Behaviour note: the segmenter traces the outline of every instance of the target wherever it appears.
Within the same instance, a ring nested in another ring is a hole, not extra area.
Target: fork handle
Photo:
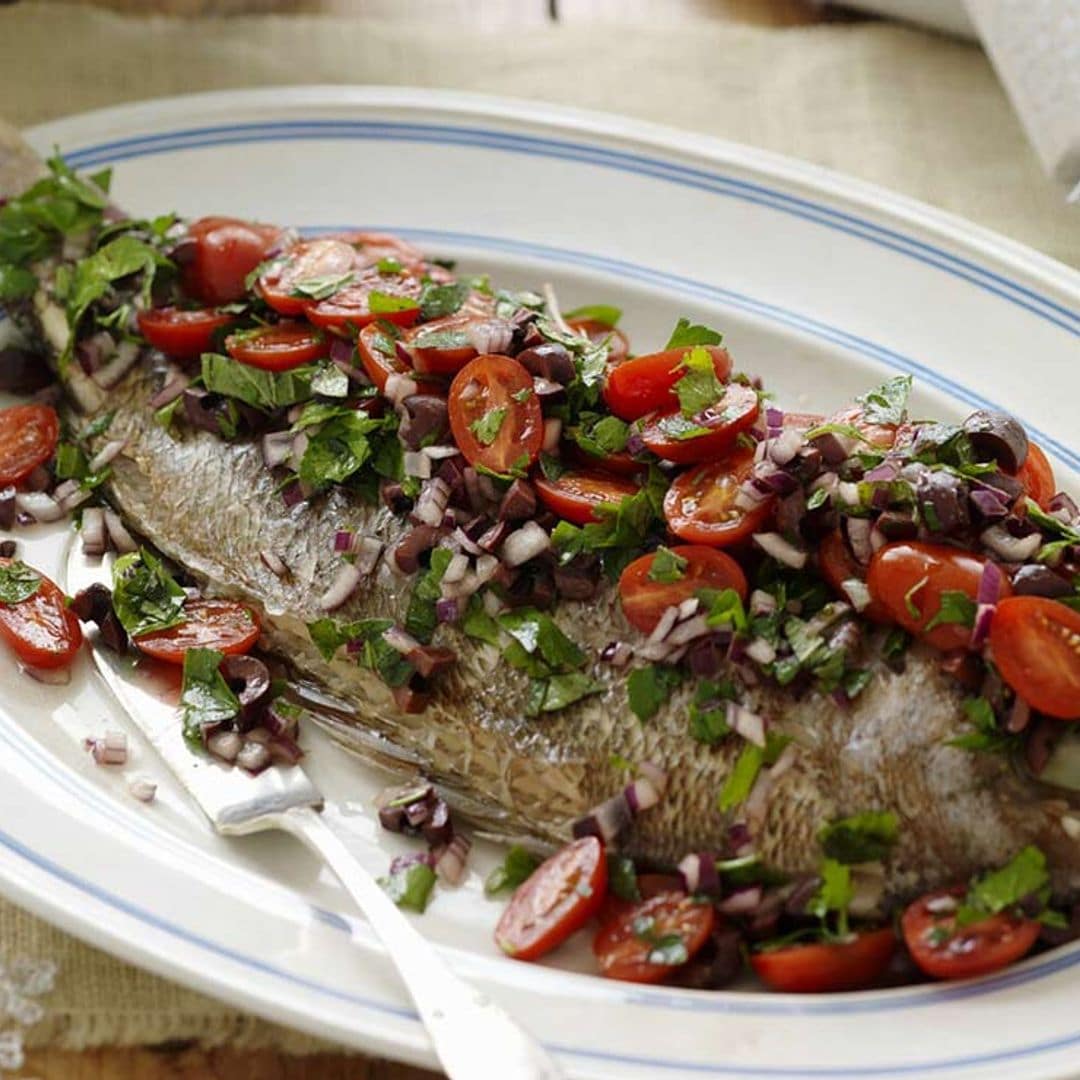
[[[421,1016],[440,1062],[451,1080],[470,1080],[491,1074],[493,1066],[505,1080],[562,1080],[564,1073],[539,1043],[487,995],[455,975],[431,944],[421,935],[314,809],[297,807],[282,814],[282,825],[320,855],[347,889],[386,948]]]

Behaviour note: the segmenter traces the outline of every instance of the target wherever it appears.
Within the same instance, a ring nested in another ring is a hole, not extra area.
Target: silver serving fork
[[[178,710],[131,677],[131,659],[104,647],[93,634],[89,635],[95,667],[132,720],[202,809],[216,830],[226,836],[241,836],[269,829],[281,829],[301,839],[332,868],[386,948],[418,1010],[442,1067],[453,1080],[475,1080],[490,1073],[492,1062],[499,1062],[499,1076],[512,1080],[559,1080],[564,1074],[547,1052],[500,1005],[453,973],[431,944],[420,934],[330,828],[320,814],[324,798],[300,766],[268,769],[254,777],[239,769],[226,769],[193,751],[184,740]],[[84,556],[79,543],[73,543],[67,567],[67,588],[70,595],[96,582],[111,585],[111,560]]]

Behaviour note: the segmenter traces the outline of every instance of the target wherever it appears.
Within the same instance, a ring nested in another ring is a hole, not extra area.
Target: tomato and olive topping
[[[211,308],[189,309],[163,307],[142,311],[137,315],[140,331],[150,345],[177,359],[193,359],[218,348],[220,336],[225,329],[235,324],[236,317]]]
[[[520,363],[508,357],[497,355],[483,355],[468,363],[452,381],[449,397],[449,420],[454,439],[461,452],[469,462],[501,474],[525,472],[537,460],[543,441],[543,417],[530,375]]]
[[[715,909],[710,902],[678,893],[661,893],[617,915],[600,929],[594,940],[593,947],[602,976],[610,978],[641,983],[659,982],[695,956],[708,940],[716,921]]]
[[[259,637],[260,625],[255,613],[245,605],[232,601],[220,599],[194,599],[186,601],[182,613],[183,621],[173,627],[144,634],[132,639],[140,651],[167,663],[182,664],[188,649],[212,649],[227,655],[247,653],[253,648]]]
[[[225,217],[205,217],[194,222],[189,226],[186,237],[179,246],[175,258],[181,269],[181,279],[185,293],[211,307],[244,299],[247,293],[247,278],[279,244],[283,234],[281,228]]]
[[[740,384],[729,384],[718,401],[689,417],[678,411],[653,416],[645,422],[641,434],[645,446],[659,457],[681,465],[712,461],[731,450],[739,436],[753,425],[759,413],[758,397],[754,389]]]
[[[0,410],[0,486],[20,484],[39,466],[48,462],[55,452],[59,441],[60,427],[58,415],[53,408],[43,405],[20,405]]]
[[[670,349],[637,357],[616,364],[608,370],[603,392],[604,399],[613,414],[631,422],[654,412],[667,412],[680,409],[680,400],[675,391],[675,386],[686,373],[684,359],[688,353],[688,349]],[[706,349],[711,358],[716,379],[723,384],[730,375],[732,364],[728,351],[718,346],[710,346]]]
[[[231,357],[243,363],[266,370],[276,372],[286,371],[326,356],[331,346],[322,332],[302,323],[282,323],[262,327],[229,335],[225,341],[226,350]]]
[[[53,669],[67,666],[71,663],[83,640],[79,620],[68,607],[64,593],[49,579],[21,563],[7,558],[0,558],[0,636],[24,664],[41,669]]]
[[[675,606],[696,595],[699,590],[705,588],[717,590],[733,589],[743,601],[747,594],[747,582],[744,572],[736,561],[721,551],[709,547],[687,545],[663,549],[635,560],[624,569],[619,581],[619,592],[623,611],[628,621],[644,634],[651,633],[668,607]]]
[[[872,557],[867,574],[867,582],[873,601],[887,612],[892,621],[944,651],[969,647],[979,586],[988,558],[951,546],[918,541],[905,541],[886,545]],[[1002,574],[998,594],[1004,598],[1011,594],[1013,588]]]
[[[747,509],[741,507],[739,497],[741,487],[753,467],[753,451],[738,450],[719,461],[694,467],[676,477],[664,498],[664,513],[669,527],[674,534],[687,542],[715,547],[729,547],[748,540],[752,534],[765,528],[776,499],[768,498]]]
[[[550,857],[518,888],[499,921],[495,934],[496,943],[507,955],[520,960],[534,960],[553,950],[597,913],[603,903],[607,886],[607,862],[604,847],[597,837],[587,836],[573,842]]]
[[[929,893],[913,903],[905,910],[901,922],[902,933],[912,959],[924,973],[938,979],[969,978],[989,974],[1022,958],[1031,950],[1039,936],[1041,925],[1037,920],[1024,917],[1011,910],[993,914],[959,926],[957,913],[966,890],[958,887]]]
[[[565,472],[553,481],[540,476],[536,477],[534,482],[541,501],[551,510],[567,521],[580,525],[601,520],[600,507],[615,509],[623,499],[637,494],[641,488],[630,479],[597,470],[577,470]]]
[[[1003,679],[1022,698],[1035,709],[1052,717],[1069,720],[1080,719],[1080,613],[1057,601],[1035,596],[1015,596],[1001,601],[996,608],[990,630],[990,640],[995,663]]]
[[[301,315],[312,302],[312,294],[328,282],[343,281],[357,267],[357,251],[351,244],[339,239],[325,237],[297,243],[264,269],[256,284],[256,292],[273,308],[281,314],[292,316]]]
[[[879,930],[858,932],[850,936],[852,940],[799,944],[753,953],[750,958],[751,966],[764,983],[775,991],[789,993],[820,993],[862,989],[874,984],[884,972],[896,948],[896,937],[891,927]]]

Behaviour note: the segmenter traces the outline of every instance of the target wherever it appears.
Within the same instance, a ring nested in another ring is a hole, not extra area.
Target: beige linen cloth
[[[1080,266],[1080,220],[1047,181],[988,62],[975,46],[888,24],[858,23],[782,29],[720,21],[546,25],[534,17],[523,32],[508,18],[485,21],[484,30],[438,29],[431,20],[464,10],[462,3],[427,4],[428,18],[364,20],[332,15],[261,15],[187,20],[113,13],[57,4],[22,4],[0,8],[0,114],[21,126],[116,102],[216,88],[297,83],[389,83],[476,90],[609,110],[751,143],[855,174],[973,219],[1075,266]],[[0,902],[0,945],[5,953],[56,958],[61,968],[55,990],[42,1001],[49,1014],[31,1033],[30,1042],[75,1047],[195,1039],[207,1044],[236,1043],[302,1050],[314,1048],[314,1041],[250,1018],[115,961]],[[340,11],[346,0],[326,0]]]

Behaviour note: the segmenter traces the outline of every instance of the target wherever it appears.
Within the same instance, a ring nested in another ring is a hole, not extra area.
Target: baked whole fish
[[[152,300],[139,271],[115,278],[73,315],[71,276],[96,243],[101,217],[88,212],[92,225],[26,262],[38,283],[9,301],[9,313],[60,374],[71,431],[98,430],[83,443],[88,457],[121,442],[102,491],[132,530],[201,584],[206,595],[238,598],[258,611],[264,650],[284,660],[313,694],[334,705],[322,715],[334,737],[362,757],[434,780],[484,833],[550,847],[566,843],[575,824],[624,790],[632,767],[646,762],[666,776],[668,790],[656,805],[623,824],[618,847],[649,864],[673,865],[690,852],[754,851],[766,865],[793,875],[817,872],[824,826],[869,811],[891,811],[899,826],[883,868],[885,896],[904,899],[1005,863],[1028,844],[1045,853],[1056,895],[1067,898],[1080,883],[1080,818],[1071,815],[1069,792],[1031,778],[1038,754],[1002,728],[1005,715],[1048,747],[1064,725],[1021,708],[976,651],[943,655],[928,631],[899,657],[883,655],[888,632],[861,617],[867,598],[858,588],[804,609],[790,587],[778,600],[796,625],[776,619],[773,580],[821,565],[820,540],[841,525],[859,578],[871,553],[858,551],[875,516],[874,551],[890,536],[954,546],[1003,566],[1000,594],[1019,593],[1039,550],[1059,539],[1044,522],[1019,560],[991,529],[1004,520],[973,493],[1023,461],[1004,462],[1011,433],[970,429],[978,467],[933,471],[958,490],[939,495],[914,458],[941,465],[951,433],[908,423],[903,404],[872,397],[815,438],[756,404],[740,441],[772,463],[804,462],[807,476],[775,489],[797,517],[760,526],[743,564],[756,579],[745,631],[718,611],[716,594],[661,613],[672,624],[645,632],[629,621],[615,578],[628,561],[670,541],[656,515],[633,544],[589,550],[573,520],[554,550],[558,500],[536,494],[567,482],[555,469],[540,477],[529,419],[515,416],[513,395],[468,424],[481,465],[506,432],[483,428],[515,424],[532,482],[514,467],[524,510],[507,513],[508,463],[462,481],[444,409],[435,404],[429,442],[447,452],[421,461],[424,439],[404,442],[405,471],[375,477],[384,497],[371,502],[356,470],[344,483],[296,482],[296,418],[314,402],[340,405],[342,390],[300,393],[277,408],[236,401],[223,439],[221,392],[184,394],[170,423],[159,415],[170,385],[199,372],[199,360],[180,362],[134,336],[142,323],[114,317],[124,303],[144,312]],[[414,423],[443,371],[430,357],[461,366],[459,354],[522,358],[543,405],[562,402],[563,443],[589,425],[573,395],[622,345],[611,332],[560,316],[554,298],[493,296],[478,282],[456,309],[417,319],[409,297],[456,286],[452,274],[386,238],[340,238],[322,250],[275,229],[260,255],[262,300],[220,293],[198,277],[196,231],[179,224],[111,233],[136,237],[161,256],[154,301],[166,300],[170,257],[187,289],[219,307],[229,300],[236,324],[315,308],[330,339],[349,317],[391,338],[378,395],[344,332],[344,363],[324,371],[352,370],[346,393],[356,415]],[[742,408],[717,337],[685,336],[672,347],[696,358],[680,369],[699,382],[661,389],[677,406],[667,429],[632,424],[614,456],[633,454],[662,497],[680,465],[682,477],[731,453],[735,432],[716,426],[707,414]],[[312,626],[409,626],[415,591],[439,547],[490,575],[474,592],[435,580],[441,621],[416,653],[415,630],[399,651],[417,670],[393,687],[361,646],[313,641]],[[874,450],[897,465],[884,483],[909,483],[914,509],[864,502],[846,520],[837,509],[860,481],[855,459]],[[0,196],[14,197],[45,170],[13,135],[0,138]],[[973,743],[973,699],[989,702],[1014,753],[978,752]],[[573,647],[571,659],[552,659],[535,640],[551,623]],[[904,597],[919,631],[934,614],[917,603],[926,579]],[[421,511],[436,477],[447,478],[430,521]],[[335,265],[344,244],[370,256],[355,267]],[[695,438],[717,439],[727,448],[686,456]],[[609,416],[606,393],[584,398],[592,415]],[[299,448],[303,455],[327,429],[313,422]],[[428,323],[454,339],[448,343],[416,337]],[[546,609],[531,622],[500,621],[508,613]],[[806,651],[837,661],[830,680]],[[269,469],[266,440],[289,450]],[[747,490],[753,454],[749,448],[738,491]],[[191,409],[210,407],[210,423],[191,422]],[[679,408],[710,389],[721,398]],[[552,452],[560,433],[540,424]],[[398,284],[372,290],[370,274]],[[466,606],[481,628],[466,633]],[[807,510],[819,488],[829,497]],[[576,460],[591,448],[578,438]]]

